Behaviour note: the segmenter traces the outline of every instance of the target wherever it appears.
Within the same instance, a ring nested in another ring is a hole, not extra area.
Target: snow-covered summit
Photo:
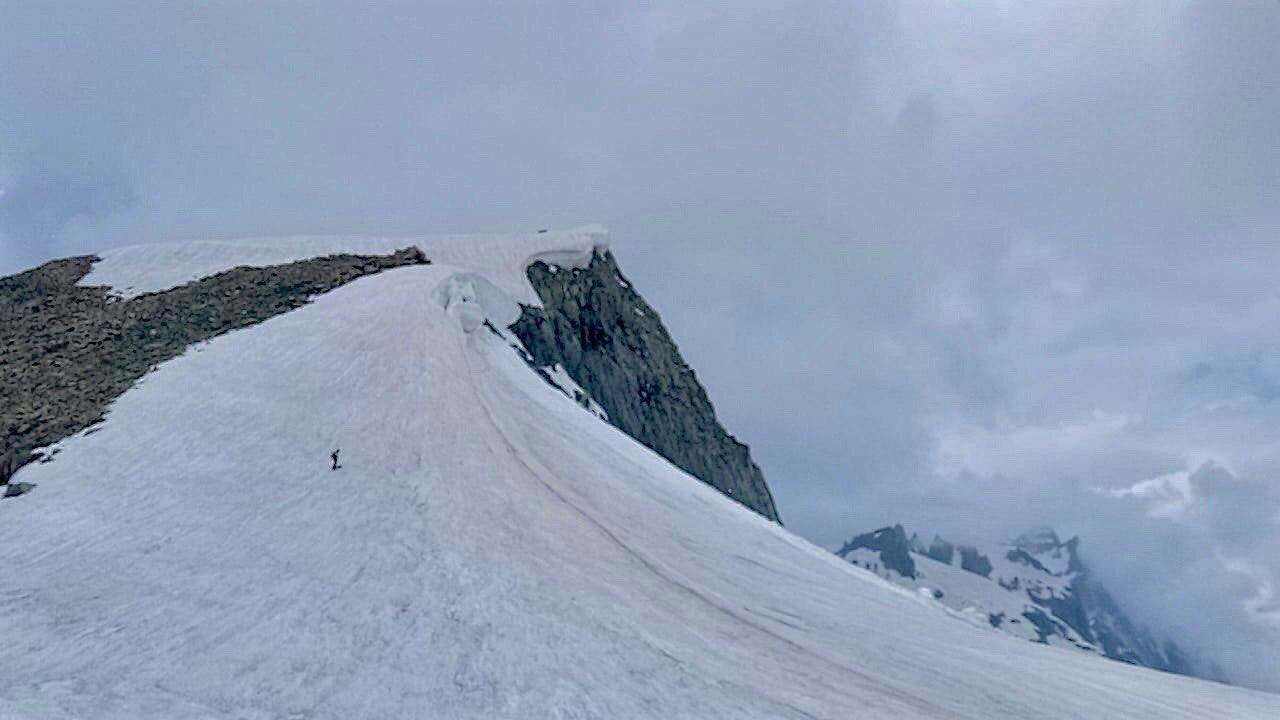
[[[893,582],[931,597],[961,618],[978,625],[986,624],[1011,635],[1044,644],[1087,651],[1117,660],[1171,672],[1222,680],[1221,671],[1212,663],[1195,661],[1172,640],[1158,642],[1149,630],[1131,620],[1105,588],[1088,571],[1079,554],[1079,537],[1062,540],[1052,528],[1035,528],[1006,543],[988,546],[956,545],[936,536],[927,547],[915,534],[908,539],[901,525],[853,537],[836,554]]]
[[[0,718],[973,718],[1272,718],[1280,716],[1280,698],[1033,645],[950,619],[945,608],[819,549],[672,465],[552,386],[520,354],[502,321],[518,303],[538,298],[522,267],[533,257],[562,263],[593,254],[601,236],[587,232],[416,244],[429,260],[369,273],[164,360],[112,403],[104,421],[46,448],[48,460],[16,470],[35,490],[0,503],[9,549],[0,572]],[[234,267],[338,253],[369,254],[380,249],[358,240],[285,241],[283,250],[265,242],[108,252],[85,283],[107,283],[122,293],[158,292]],[[213,285],[210,294],[244,295],[258,285]],[[31,307],[42,308],[49,288],[34,288]],[[330,454],[340,448],[341,470],[330,470]]]
[[[574,267],[587,262],[594,251],[608,248],[608,231],[601,225],[587,225],[569,230],[510,234],[399,236],[304,236],[248,238],[135,245],[104,251],[90,273],[80,281],[83,286],[109,286],[117,296],[131,297],[151,292],[158,292],[240,266],[263,267],[340,253],[369,255],[387,253],[409,246],[416,246],[437,264],[450,265],[481,273],[519,302],[538,304],[538,299],[524,275],[530,263],[541,260]]]

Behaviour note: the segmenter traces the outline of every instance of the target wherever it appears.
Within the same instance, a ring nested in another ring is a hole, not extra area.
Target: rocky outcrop
[[[924,554],[933,559],[943,564],[950,565],[953,561],[955,550],[955,546],[951,543],[935,535],[934,539],[928,549]]]
[[[878,553],[881,564],[888,570],[892,570],[904,577],[916,579],[916,567],[911,555],[908,539],[902,526],[896,525],[891,527],[885,527],[872,532],[857,536],[846,542],[836,554],[845,559],[856,550],[865,549]]]
[[[967,546],[959,546],[959,550],[961,558],[961,568],[965,570],[988,578],[993,568],[989,558],[981,553],[975,548]]]
[[[543,308],[524,306],[518,320],[511,327],[537,367],[560,366],[605,412],[610,423],[693,476],[771,520],[779,520],[773,497],[747,446],[728,434],[718,421],[711,402],[656,313],[623,277],[611,252],[597,251],[585,269],[566,269],[540,262],[531,266],[527,274],[542,301]]]
[[[1101,647],[1104,655],[1113,659],[1175,673],[1200,676],[1225,682],[1218,676],[1202,671],[1173,640],[1157,641],[1149,629],[1132,621],[1100,583],[1086,574],[1077,578],[1071,585],[1072,595],[1079,607],[1078,611],[1087,617],[1087,625],[1097,645]]]
[[[1170,672],[1189,675],[1201,674],[1180,647],[1170,639],[1159,643],[1148,629],[1132,621],[1107,591],[1087,570],[1078,553],[1079,538],[1075,537],[1063,542],[1051,528],[1038,528],[1013,540],[1008,558],[1044,575],[1053,575],[1070,580],[1062,592],[1047,592],[1028,587],[1027,594],[1030,600],[1048,611],[1062,635],[1066,635],[1064,626],[1071,629],[1084,642],[1098,649],[1108,658]],[[1065,561],[1065,570],[1055,573],[1040,560],[1051,558],[1059,562]]]
[[[270,267],[239,267],[162,292],[151,293],[125,300],[109,295],[108,288],[78,286],[98,258],[85,256],[53,261],[17,275],[0,278],[0,398],[0,484],[7,483],[20,466],[35,459],[32,452],[100,422],[109,404],[157,364],[181,354],[190,345],[239,328],[253,325],[306,304],[313,297],[363,276],[391,268],[429,262],[417,248],[410,248],[385,256],[334,255]]]
[[[1079,537],[1073,537],[1063,542],[1052,528],[1042,526],[1033,529],[1019,536],[1012,541],[1011,545],[1017,550],[1034,555],[1048,554],[1057,557],[1065,557],[1067,561],[1066,573],[1079,573],[1084,572],[1084,567],[1078,553]]]
[[[0,454],[0,486],[7,485],[14,474],[21,465],[20,459],[16,450],[6,450]]]
[[[1050,571],[1032,555],[1024,549],[1020,548],[1014,548],[1006,553],[1006,559],[1012,562],[1020,563],[1044,573],[1050,573]]]
[[[35,487],[35,483],[18,482],[16,483],[8,483],[0,487],[0,498],[6,498],[17,497],[31,491]]]

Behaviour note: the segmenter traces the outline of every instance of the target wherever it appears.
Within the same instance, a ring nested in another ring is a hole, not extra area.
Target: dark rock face
[[[1098,643],[1092,632],[1087,612],[1081,596],[1069,586],[1064,595],[1050,594],[1042,596],[1029,587],[1027,592],[1030,599],[1037,604],[1047,608],[1055,618],[1059,619],[1078,634],[1085,641],[1092,644]]]
[[[882,564],[888,569],[894,570],[901,576],[914,579],[916,575],[916,567],[911,555],[908,539],[902,526],[896,525],[857,536],[846,542],[836,554],[843,558],[855,550],[863,548],[878,552]]]
[[[1088,608],[1089,626],[1093,636],[1105,655],[1110,658],[1170,672],[1192,675],[1203,675],[1188,661],[1187,656],[1177,644],[1170,640],[1161,643],[1156,640],[1148,629],[1135,623],[1122,610],[1104,587],[1086,574],[1073,581],[1071,588],[1083,607]]]
[[[510,327],[528,352],[533,365],[545,368],[558,364],[606,411],[610,423],[685,471],[770,520],[779,520],[774,500],[758,466],[751,459],[748,447],[729,435],[719,423],[712,404],[692,369],[686,364],[659,317],[622,275],[611,252],[597,252],[586,269],[564,269],[537,262],[527,272],[545,307],[524,307],[518,320]]]
[[[13,450],[8,450],[0,454],[0,486],[7,485],[14,474],[20,466],[19,457],[17,452]]]
[[[1068,555],[1068,573],[1085,573],[1085,568],[1078,553],[1079,537],[1073,537],[1061,546]]]
[[[22,496],[36,487],[34,483],[18,482],[16,483],[10,483],[3,485],[3,490],[0,490],[0,499]]]
[[[1047,644],[1049,638],[1055,635],[1061,635],[1065,634],[1061,625],[1053,620],[1041,610],[1034,609],[1025,611],[1023,615],[1036,629],[1038,636],[1037,642]]]
[[[1071,580],[1064,595],[1038,593],[1028,587],[1027,594],[1031,601],[1048,610],[1054,619],[1072,629],[1085,641],[1100,649],[1103,655],[1112,659],[1174,673],[1205,676],[1173,640],[1158,643],[1149,630],[1133,622],[1114,600],[1106,589],[1090,575],[1079,555],[1079,538],[1074,537],[1063,543],[1052,529],[1040,528],[1015,539],[1009,558],[1051,575],[1046,568],[1032,556],[1067,558],[1066,574]]]
[[[1006,558],[1012,562],[1018,562],[1047,574],[1051,574],[1049,570],[1037,559],[1022,548],[1015,548],[1007,552]]]
[[[976,548],[965,546],[959,546],[959,550],[961,558],[961,568],[965,570],[985,577],[989,577],[993,567],[988,557],[980,553]]]
[[[0,398],[0,484],[7,483],[20,466],[34,459],[31,451],[76,433],[103,419],[107,405],[157,364],[181,354],[190,345],[238,328],[253,325],[306,304],[313,297],[363,276],[392,268],[429,262],[416,247],[385,256],[336,255],[265,268],[240,267],[171,289],[124,300],[110,296],[107,288],[76,286],[98,258],[86,256],[57,260],[25,272],[0,279]]]
[[[955,548],[953,544],[935,535],[931,544],[925,555],[937,561],[947,565],[951,565],[954,557]]]
[[[1194,674],[1195,666],[1192,660],[1183,651],[1180,647],[1171,641],[1167,641],[1162,644],[1161,648],[1169,665],[1168,670],[1175,673],[1189,675]],[[1208,671],[1205,676],[1208,677]]]

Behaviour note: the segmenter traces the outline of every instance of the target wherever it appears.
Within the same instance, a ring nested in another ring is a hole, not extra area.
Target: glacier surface
[[[543,382],[483,319],[506,312],[502,303],[537,302],[523,272],[530,258],[552,257],[563,266],[603,243],[602,230],[588,230],[512,237],[423,239],[418,245],[435,264],[397,269],[347,284],[292,312],[199,345],[159,367],[115,402],[102,426],[62,441],[54,461],[25,467],[15,479],[37,484],[31,494],[0,502],[0,523],[10,544],[0,571],[0,717],[25,718],[1062,718],[1280,718],[1280,697],[1171,675],[1018,640],[991,629],[955,622],[933,599],[894,586],[773,524],[685,474]],[[85,283],[111,285],[124,294],[160,289],[240,264],[266,264],[339,251],[368,252],[380,241],[327,239],[201,244],[109,252]],[[330,471],[327,456],[341,447],[342,470]]]

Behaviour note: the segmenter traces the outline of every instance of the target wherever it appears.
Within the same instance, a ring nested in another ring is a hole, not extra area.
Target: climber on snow
[[[331,453],[330,457],[332,461],[332,465],[331,470],[335,471],[340,468],[338,457],[339,455],[340,449],[336,449]]]

